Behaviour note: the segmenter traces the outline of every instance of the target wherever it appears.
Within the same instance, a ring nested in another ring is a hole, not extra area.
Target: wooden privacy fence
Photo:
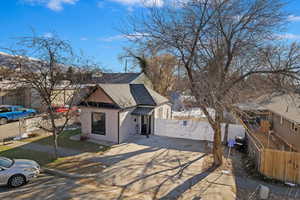
[[[269,149],[262,149],[260,153],[261,153],[261,155],[260,172],[264,175],[268,177],[284,181],[300,184],[300,153],[296,152],[281,151],[277,150]]]
[[[255,165],[257,171],[259,171],[260,167],[261,156],[261,152],[262,146],[261,148],[260,143],[258,143],[255,137],[253,137],[246,129],[246,133],[248,144],[248,156],[254,161]]]

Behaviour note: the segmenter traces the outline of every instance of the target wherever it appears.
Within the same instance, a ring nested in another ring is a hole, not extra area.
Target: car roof
[[[12,159],[2,156],[0,156],[0,159],[7,159],[11,160]]]

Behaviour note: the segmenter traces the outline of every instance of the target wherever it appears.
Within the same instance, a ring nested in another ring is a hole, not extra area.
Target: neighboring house
[[[18,83],[14,81],[6,80],[2,80],[4,81],[0,81],[0,105],[20,105],[29,108],[33,108],[39,111],[43,111],[46,109],[42,102],[42,100],[40,96],[36,90],[24,84]],[[62,87],[57,87],[53,94],[56,97],[53,100],[53,104],[59,106],[65,105],[70,98],[70,96],[74,93],[74,89]]]
[[[266,101],[262,103],[262,106],[271,112],[270,119],[272,126],[272,128],[275,132],[277,134],[287,142],[293,146],[296,150],[300,152],[300,99],[300,95],[298,94],[289,95],[285,94],[286,95],[282,95],[274,96]]]
[[[33,89],[27,86],[22,85],[14,83],[13,78],[9,77],[0,77],[0,104],[13,105],[21,105],[26,107],[33,108],[40,111],[44,111],[45,109],[42,104],[42,100],[37,92]],[[104,83],[115,84],[145,84],[147,87],[152,88],[152,84],[149,78],[146,77],[144,73],[94,73],[93,76],[86,78],[86,80],[80,82],[80,88],[87,88],[92,85],[100,84]],[[62,86],[57,86],[56,91],[53,92],[56,97],[54,98],[53,106],[62,106],[68,104],[68,99],[69,101],[71,95],[75,93],[82,93],[73,89],[72,90],[72,86],[68,87],[63,87],[64,83],[62,83]],[[1,52],[0,53],[0,68],[15,68],[14,56]],[[29,57],[29,64],[37,61],[38,60]]]
[[[104,140],[116,143],[122,142],[131,136],[137,134],[142,134],[146,135],[154,133],[155,121],[156,118],[171,119],[171,105],[168,99],[160,95],[143,84],[99,84],[91,89],[91,91],[83,101],[79,104],[81,112],[80,116],[81,120],[82,133],[86,134],[95,139]]]
[[[300,152],[300,95],[295,93],[293,94],[274,94],[270,96],[261,97],[257,102],[259,103],[238,104],[237,107],[244,111],[252,111],[250,116],[254,118],[251,120],[261,121],[258,119],[267,119],[271,124],[271,130],[273,130],[275,134],[279,136],[284,141],[289,144],[293,146],[294,150]]]
[[[143,84],[150,88],[153,88],[153,86],[149,78],[143,73],[100,73],[96,75],[91,77],[86,80],[82,81],[81,84],[105,84],[103,83],[110,84]]]
[[[25,107],[38,109],[41,105],[41,101],[39,97],[38,99],[38,94],[32,89],[24,85],[19,84],[14,82],[15,81],[9,81],[5,80],[0,82],[0,105],[20,105]]]

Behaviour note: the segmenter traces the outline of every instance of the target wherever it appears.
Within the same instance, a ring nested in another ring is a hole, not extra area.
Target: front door
[[[150,135],[151,133],[151,116],[144,115],[142,116],[141,117],[141,134],[144,135]]]

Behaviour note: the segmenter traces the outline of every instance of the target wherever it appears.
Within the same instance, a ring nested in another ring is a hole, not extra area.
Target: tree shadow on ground
[[[198,174],[188,179],[181,184],[174,188],[165,195],[164,196],[159,199],[161,200],[165,200],[176,199],[180,196],[185,192],[190,189],[204,179],[211,173],[215,171],[218,168],[213,166]],[[200,197],[194,197],[197,198],[202,198]]]

